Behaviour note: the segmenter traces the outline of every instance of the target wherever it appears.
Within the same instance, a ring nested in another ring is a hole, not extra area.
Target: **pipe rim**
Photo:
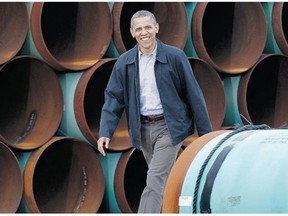
[[[0,91],[1,96],[1,100],[3,104],[0,109],[2,118],[1,133],[0,138],[4,143],[13,148],[18,149],[29,150],[37,148],[49,140],[56,132],[61,122],[63,107],[63,96],[59,81],[54,71],[44,62],[36,58],[29,56],[17,56],[8,62],[0,68],[0,74],[2,77],[1,87],[6,91]],[[15,101],[17,102],[15,107]]]
[[[251,29],[255,31],[253,35],[257,35],[256,39],[252,42],[246,40],[246,38],[256,38],[252,37],[242,36],[243,40],[240,44],[239,40],[235,40],[237,43],[232,44],[228,51],[223,58],[223,52],[218,54],[214,56],[211,55],[208,50],[202,35],[205,29],[203,29],[204,15],[207,10],[208,4],[210,5],[214,3],[203,2],[199,2],[196,6],[193,14],[192,21],[192,34],[194,46],[196,51],[200,58],[202,58],[210,64],[218,71],[224,73],[231,74],[235,74],[242,73],[246,71],[252,67],[257,61],[260,57],[265,47],[267,34],[267,30],[266,19],[264,11],[262,7],[261,3],[240,3],[236,2],[235,5],[248,5],[255,7],[257,15],[253,17],[259,21],[255,22],[251,22],[252,17],[246,19],[248,24],[258,23]],[[240,47],[242,49],[236,49],[237,58],[236,56],[229,53],[234,51],[230,49],[234,49],[232,45]],[[240,23],[238,32],[243,32],[243,24]],[[245,43],[249,42],[246,47],[246,49],[243,49],[243,45],[244,41]],[[237,30],[233,25],[233,31]],[[248,57],[247,52],[252,54]],[[250,48],[252,43],[254,48]],[[233,55],[233,59],[229,58]],[[215,50],[219,50],[223,49],[221,48]]]
[[[105,19],[105,23],[101,26],[99,28],[101,32],[91,32],[96,38],[101,36],[100,45],[92,42],[92,37],[77,40],[73,45],[74,49],[73,51],[81,49],[82,54],[81,56],[74,52],[71,56],[72,51],[63,54],[64,51],[61,53],[57,51],[53,51],[47,47],[43,33],[42,19],[42,15],[44,7],[44,4],[52,4],[48,2],[35,2],[32,6],[30,23],[32,36],[36,47],[40,54],[50,65],[56,69],[61,71],[66,70],[83,70],[88,68],[92,66],[98,62],[103,56],[108,48],[110,42],[112,38],[112,18],[108,4],[109,3],[103,2],[96,2],[92,3],[84,2],[78,3],[83,7],[88,5],[88,8],[92,7],[87,4],[91,4],[101,11],[101,17],[97,17],[97,20],[101,20]],[[85,32],[85,34],[83,33],[75,35],[76,40],[80,36],[90,36],[89,32]],[[89,28],[85,28],[92,31],[95,29]],[[79,18],[83,18],[80,13]],[[86,45],[86,50],[82,51],[85,47]],[[92,43],[95,46],[91,46]],[[68,49],[72,45],[69,45]],[[60,57],[56,57],[57,54]],[[70,42],[68,39],[67,37],[67,41]],[[75,58],[75,53],[77,55]]]
[[[38,205],[34,193],[34,180],[35,172],[37,165],[43,154],[47,149],[53,145],[55,146],[59,142],[65,141],[69,141],[74,145],[81,145],[79,149],[84,150],[91,155],[86,154],[81,158],[77,155],[75,159],[77,159],[76,163],[83,163],[83,159],[88,164],[90,169],[96,167],[97,169],[93,175],[98,177],[95,179],[91,179],[91,173],[87,175],[87,185],[91,184],[91,180],[94,180],[94,185],[96,186],[94,194],[91,200],[91,192],[89,196],[90,200],[89,205],[86,204],[86,209],[81,209],[81,206],[75,213],[95,213],[99,208],[103,198],[104,194],[105,184],[104,180],[104,176],[102,168],[100,161],[92,148],[88,144],[84,143],[77,139],[69,137],[54,137],[38,149],[32,152],[26,164],[23,175],[24,181],[24,198],[25,202],[28,206],[27,207],[31,213],[41,213],[41,210]],[[84,197],[89,195],[87,193],[83,195]],[[73,176],[73,181],[77,180]],[[86,188],[87,190],[83,189],[84,192],[89,190]],[[78,153],[82,153],[79,150]],[[70,212],[72,214],[72,208]],[[51,213],[50,211],[46,213]],[[83,180],[85,181],[85,177]]]

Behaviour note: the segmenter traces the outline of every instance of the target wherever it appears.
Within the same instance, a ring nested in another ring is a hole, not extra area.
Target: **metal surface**
[[[288,53],[288,45],[287,40],[288,34],[287,21],[288,17],[287,13],[288,5],[286,2],[274,2],[272,12],[271,18],[272,20],[272,28],[274,36],[279,47],[283,53],[287,55]]]
[[[193,14],[192,23],[192,28],[193,42],[197,53],[199,57],[205,60],[218,71],[223,73],[234,74],[245,72],[254,65],[261,55],[265,46],[267,34],[267,27],[265,15],[261,3],[255,2],[252,3],[248,2],[220,2],[215,3],[199,2],[196,6]]]
[[[42,61],[29,56],[18,56],[8,62],[0,68],[0,99],[1,103],[0,110],[0,140],[11,147],[18,149],[23,149],[27,150],[36,148],[42,145],[50,139],[58,129],[62,117],[63,105],[63,98],[61,88],[59,82],[55,73],[47,64]]]
[[[288,125],[288,102],[287,98],[288,88],[288,75],[287,71],[288,65],[288,58],[286,55],[276,54],[268,54],[262,56],[255,66],[242,76],[239,83],[238,92],[238,101],[239,113],[245,116],[248,120],[254,124],[266,124],[275,128]],[[242,119],[242,121],[248,124],[248,122]]]
[[[101,164],[93,148],[87,144],[75,138],[63,137],[54,137],[37,150],[33,151],[26,161],[24,171],[24,188],[23,201],[29,213],[93,213],[97,212],[103,199],[105,184],[103,172]],[[24,151],[22,154],[26,154]]]
[[[181,188],[187,171],[191,163],[196,156],[206,143],[221,134],[228,131],[222,130],[220,131],[214,131],[200,137],[191,143],[181,154],[176,161],[168,177],[164,192],[163,198],[163,202],[162,213],[179,213],[179,197],[181,193]]]
[[[0,213],[15,213],[19,205],[22,195],[23,187],[23,183],[22,176],[19,164],[17,159],[14,154],[4,143],[0,142],[0,183]]]
[[[214,138],[201,148],[191,163],[187,171],[181,187],[181,195],[176,197],[179,198],[179,213],[192,213],[192,205],[194,209],[194,199],[197,184],[199,186],[198,197],[196,201],[196,212],[200,213],[202,209],[200,197],[204,195],[203,187],[207,186],[207,181],[211,180],[209,175],[216,167],[217,171],[216,176],[214,176],[210,198],[208,201],[211,208],[211,213],[288,213],[287,202],[287,195],[288,186],[286,181],[287,177],[287,158],[288,130],[282,129],[252,130],[242,131],[225,140],[225,137],[230,134],[229,132],[221,134]],[[216,150],[209,159],[199,183],[196,179],[203,165],[210,154],[223,138],[225,141]],[[219,157],[227,148],[231,149],[221,163],[217,164]]]
[[[0,65],[5,63],[13,58],[18,52],[21,48],[24,42],[27,33],[28,27],[28,16],[26,7],[24,2],[0,2],[0,12],[1,16],[0,23]]]
[[[99,129],[101,110],[104,103],[104,91],[106,87],[112,71],[112,69],[117,59],[101,59],[98,63],[86,71],[77,73],[73,73],[59,74],[58,76],[63,90],[65,101],[65,109],[63,113],[63,117],[59,129],[59,133],[62,135],[75,137],[93,144],[97,143]],[[125,114],[124,113],[115,132],[112,139],[108,150],[115,151],[128,149],[132,147],[128,134],[127,123]]]
[[[165,43],[176,46],[181,49],[184,49],[187,38],[188,28],[188,23],[185,6],[183,2],[119,2],[115,2],[113,6],[112,13],[113,21],[114,25],[113,30],[113,39],[116,47],[119,53],[121,54],[131,48],[136,44],[136,40],[132,38],[130,31],[130,20],[133,14],[139,10],[148,10],[155,14],[156,19],[160,26],[158,35],[156,36],[160,39]]]
[[[36,47],[41,57],[57,70],[83,70],[88,68],[98,62],[105,53],[112,37],[112,19],[108,4],[107,2],[45,2],[36,2],[31,5],[30,22],[31,34]]]

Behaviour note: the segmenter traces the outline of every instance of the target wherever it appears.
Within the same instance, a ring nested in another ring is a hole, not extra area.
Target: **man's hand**
[[[98,146],[98,151],[104,156],[106,155],[105,152],[104,148],[103,148],[105,144],[105,148],[108,149],[110,141],[110,139],[106,137],[102,137],[100,138],[99,138],[97,142]]]

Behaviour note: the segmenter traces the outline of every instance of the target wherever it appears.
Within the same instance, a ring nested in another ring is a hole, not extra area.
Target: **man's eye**
[[[135,32],[140,32],[141,30],[141,28],[137,28],[136,30],[135,28]]]

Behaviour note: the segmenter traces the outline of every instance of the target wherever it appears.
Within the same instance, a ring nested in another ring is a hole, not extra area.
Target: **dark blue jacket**
[[[157,39],[157,52],[155,64],[155,73],[156,81],[163,109],[165,120],[171,135],[174,144],[181,142],[188,136],[194,133],[194,122],[196,125],[199,136],[212,131],[212,129],[203,95],[201,90],[195,78],[186,55],[182,50],[165,44]],[[120,56],[115,64],[105,92],[105,102],[102,109],[100,125],[99,137],[107,137],[111,139],[124,110],[126,111],[129,134],[133,146],[139,149],[141,140],[140,100],[140,91],[138,67],[138,43],[136,46]]]

